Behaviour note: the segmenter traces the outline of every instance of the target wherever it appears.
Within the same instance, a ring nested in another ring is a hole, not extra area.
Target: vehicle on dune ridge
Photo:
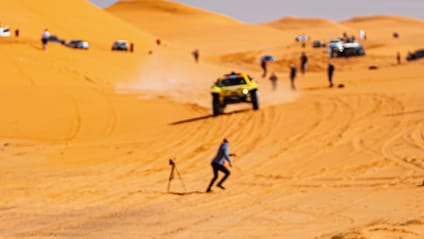
[[[331,57],[337,56],[340,57],[361,56],[367,55],[366,54],[366,53],[363,46],[359,43],[355,41],[353,42],[343,42],[343,41],[339,39],[334,39],[336,40],[331,40],[328,45],[328,47],[329,53]]]
[[[111,50],[114,51],[129,51],[130,49],[130,47],[127,41],[125,40],[119,40],[115,41],[112,45]]]
[[[416,60],[422,58],[424,58],[424,49],[419,49],[412,53],[410,53],[412,52],[408,53],[406,60],[407,58],[407,61]]]
[[[227,74],[217,79],[211,90],[212,100],[212,112],[214,116],[222,114],[227,104],[244,103],[251,103],[254,110],[259,110],[258,88],[258,84],[253,78],[248,75],[244,73],[238,73],[232,72],[229,74]]]
[[[0,27],[0,37],[9,37],[11,36],[10,29],[9,27]]]
[[[72,40],[65,45],[71,48],[84,49],[86,49],[86,51],[89,47],[89,43],[87,41],[79,40]]]

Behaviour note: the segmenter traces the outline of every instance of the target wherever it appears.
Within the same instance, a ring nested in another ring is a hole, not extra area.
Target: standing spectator
[[[301,64],[301,68],[302,74],[305,74],[307,66],[308,58],[305,53],[306,52],[303,52],[300,58]]]
[[[18,38],[20,34],[20,32],[18,28],[16,28],[15,31],[15,37]]]
[[[367,38],[367,37],[364,30],[362,28],[359,32],[360,38],[362,40],[366,40]]]
[[[41,37],[43,51],[44,50],[46,51],[47,50],[47,46],[50,35],[49,31],[46,29],[45,29],[42,34],[42,39]]]
[[[397,63],[400,64],[401,64],[401,56],[400,52],[397,52],[397,57],[396,57],[397,59]]]
[[[362,28],[359,32],[360,39],[363,40],[365,39],[365,32]]]
[[[196,49],[192,52],[192,54],[196,63],[198,63],[199,59],[199,51],[200,50]]]
[[[277,86],[277,82],[278,78],[274,72],[272,72],[272,73],[269,79],[270,79],[272,86],[273,91],[275,91]]]
[[[347,33],[345,31],[343,34],[343,42],[348,43],[349,42],[349,38]]]
[[[130,45],[130,52],[134,52],[134,43],[131,42]]]
[[[333,76],[335,68],[333,63],[330,60],[328,64],[328,70],[327,68],[328,74],[329,87],[333,87],[334,86],[333,81]]]
[[[290,64],[290,74],[291,88],[292,90],[296,90],[295,82],[297,71],[295,64]]]

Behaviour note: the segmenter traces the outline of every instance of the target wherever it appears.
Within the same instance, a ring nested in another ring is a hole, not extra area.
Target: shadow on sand
[[[220,116],[206,115],[204,116],[196,117],[188,119],[178,121],[170,123],[168,124],[171,125],[176,125],[188,123],[194,122],[202,120],[205,120],[211,118],[219,117]],[[242,113],[247,112],[252,110],[250,109],[244,109],[240,110],[237,110],[221,114],[224,115],[229,115]]]
[[[170,194],[178,196],[185,196],[190,195],[201,194],[205,194],[208,192],[195,191],[191,191],[189,192],[169,192],[166,194]]]
[[[327,87],[321,86],[317,86],[319,87],[309,87],[303,88],[303,90],[310,91],[316,91],[320,90],[331,89],[330,87],[326,86]]]
[[[207,194],[207,192],[203,191],[190,191],[180,192],[168,191],[170,192],[165,191],[161,191],[137,190],[139,191],[128,192],[128,195],[131,196],[138,194],[145,194],[164,195],[171,195],[182,196],[186,196],[200,194]],[[13,209],[12,207],[10,208],[0,208],[0,211],[4,210]]]
[[[327,89],[339,88],[340,89],[345,88],[345,85],[343,84],[338,84],[333,87],[327,86],[323,86],[309,87],[303,88],[303,90],[310,91],[326,90]]]

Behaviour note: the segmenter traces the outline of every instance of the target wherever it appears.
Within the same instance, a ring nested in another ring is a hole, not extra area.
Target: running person
[[[229,166],[232,167],[232,163],[230,157],[231,156],[235,156],[235,154],[231,154],[229,153],[229,149],[228,140],[226,139],[225,138],[219,147],[216,155],[212,161],[211,165],[213,169],[213,173],[214,175],[206,191],[207,192],[211,192],[211,188],[215,182],[218,177],[218,171],[220,171],[224,173],[225,174],[223,178],[218,182],[217,187],[222,188],[220,189],[224,189],[226,188],[222,185],[227,178],[229,177],[230,173],[230,171],[224,166],[225,162],[226,161],[227,161]]]

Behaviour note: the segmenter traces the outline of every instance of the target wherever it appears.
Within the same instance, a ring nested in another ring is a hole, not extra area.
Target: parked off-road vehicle
[[[424,49],[419,49],[412,53],[408,53],[407,57],[407,61],[418,60],[416,59],[424,58]]]
[[[251,103],[254,110],[259,110],[258,88],[258,84],[253,78],[248,75],[244,73],[238,73],[232,72],[221,77],[217,79],[211,90],[212,98],[212,112],[214,116],[222,114],[227,104],[244,103]]]
[[[113,50],[111,51],[128,51],[130,48],[128,42],[125,40],[118,40],[114,42],[111,49]]]

